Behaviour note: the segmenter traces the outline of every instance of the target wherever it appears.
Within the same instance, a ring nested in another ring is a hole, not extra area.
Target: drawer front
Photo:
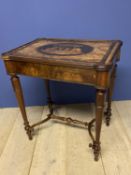
[[[32,63],[23,62],[11,61],[5,61],[5,64],[8,74],[18,74],[30,76],[43,78],[46,79],[56,80],[61,81],[78,83],[82,84],[86,84],[95,85],[96,81],[96,71],[91,69],[83,69],[70,67],[49,65]]]

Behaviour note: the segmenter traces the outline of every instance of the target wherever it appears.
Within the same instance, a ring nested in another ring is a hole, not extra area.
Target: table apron
[[[106,71],[107,72],[102,71],[100,72],[96,70],[92,69],[85,69],[70,67],[62,66],[58,66],[35,63],[23,62],[16,61],[11,60],[5,61],[4,61],[8,75],[14,75],[18,74],[23,75],[37,77],[52,80],[62,81],[75,83],[91,85],[97,88],[103,89],[108,88],[109,84],[110,73]]]

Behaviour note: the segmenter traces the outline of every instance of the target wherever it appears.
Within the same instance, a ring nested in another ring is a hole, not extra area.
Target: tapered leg
[[[105,117],[106,121],[106,125],[109,126],[110,125],[111,115],[112,115],[111,110],[111,104],[113,92],[114,85],[116,73],[116,69],[117,65],[115,65],[114,70],[113,70],[110,82],[110,86],[107,91],[107,108],[105,113],[106,119]]]
[[[96,121],[95,134],[96,132],[95,136],[95,140],[93,144],[89,146],[91,146],[93,148],[94,152],[94,159],[97,161],[99,157],[101,147],[100,146],[100,137],[101,129],[102,121],[104,110],[105,93],[105,91],[103,90],[97,90],[96,97]]]
[[[20,82],[19,77],[15,75],[16,76],[11,76],[11,80],[14,91],[16,95],[17,100],[20,108],[21,112],[24,122],[25,129],[30,140],[32,139],[32,129],[29,124],[29,121],[28,121],[26,113],[25,108],[24,100],[21,86]]]
[[[47,94],[47,103],[49,107],[50,114],[54,113],[53,112],[53,105],[52,107],[53,102],[51,98],[51,93],[50,86],[49,82],[50,84],[49,80],[43,80],[45,81],[45,85]]]

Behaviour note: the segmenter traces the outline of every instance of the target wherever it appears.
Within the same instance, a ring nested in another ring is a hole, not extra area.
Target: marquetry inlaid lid
[[[80,66],[91,66],[103,64],[108,64],[109,62],[112,58],[110,58],[114,56],[113,53],[118,50],[122,43],[121,41],[115,40],[101,41],[87,40],[83,40],[57,39],[51,39],[43,38],[41,39],[37,39],[31,42],[12,50],[1,55],[4,60],[11,60],[24,61],[40,63],[55,64],[63,65]]]

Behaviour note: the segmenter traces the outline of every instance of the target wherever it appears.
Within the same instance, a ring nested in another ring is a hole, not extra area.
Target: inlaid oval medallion
[[[93,49],[93,47],[87,45],[76,43],[57,43],[53,44],[50,44],[38,47],[37,50],[42,53],[48,55],[64,56],[72,56],[86,54],[92,51]]]

